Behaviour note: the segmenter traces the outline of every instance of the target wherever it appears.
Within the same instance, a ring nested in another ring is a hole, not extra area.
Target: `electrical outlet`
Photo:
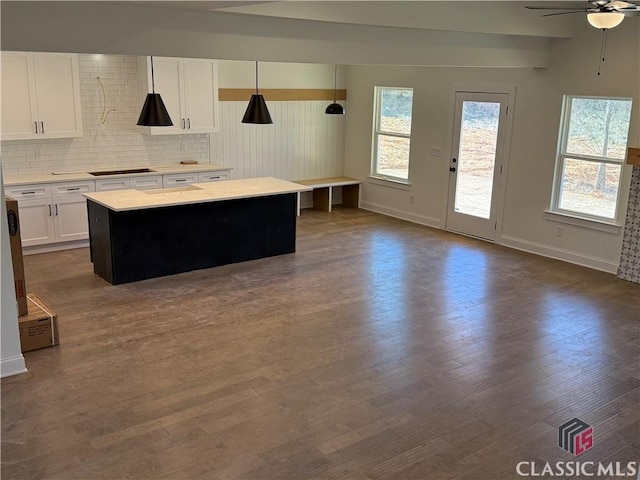
[[[562,237],[563,235],[563,227],[559,225],[557,226],[556,227],[556,236],[558,237]]]
[[[414,202],[414,196],[415,195],[411,194],[409,196],[409,203],[413,204]]]

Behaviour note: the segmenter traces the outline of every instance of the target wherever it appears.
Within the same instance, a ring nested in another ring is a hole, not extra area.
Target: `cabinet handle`
[[[80,187],[71,187],[66,189],[68,191],[76,191],[80,190]]]
[[[55,215],[58,216],[58,204],[55,204]]]
[[[41,133],[44,134],[45,132],[44,126],[44,122],[42,121],[40,122],[41,126]]]
[[[187,180],[185,179],[176,179],[173,181],[178,182],[184,182]]]
[[[37,192],[33,191],[25,191],[20,193],[23,195],[34,194]]]
[[[49,210],[49,216],[52,216],[52,211],[50,203],[48,206]]]
[[[186,127],[186,123],[184,118],[180,120],[182,120],[182,129],[185,129]]]
[[[190,123],[190,118],[187,119],[188,125],[187,129],[188,128],[189,129],[191,128]]]
[[[38,130],[38,126],[37,122],[34,122],[35,128],[35,132],[36,134],[39,133]]]

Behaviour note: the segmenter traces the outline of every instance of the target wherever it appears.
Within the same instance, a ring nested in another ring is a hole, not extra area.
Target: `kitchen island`
[[[114,285],[244,261],[295,252],[297,203],[299,192],[312,190],[302,185],[270,177],[195,184],[179,187],[154,190],[125,190],[84,194],[87,198],[91,259],[96,274]]]

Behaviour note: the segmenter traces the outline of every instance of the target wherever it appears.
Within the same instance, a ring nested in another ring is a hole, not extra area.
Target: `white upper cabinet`
[[[174,125],[170,127],[141,127],[143,132],[152,135],[198,133],[209,133],[218,131],[218,90],[217,61],[207,59],[190,59],[159,57],[153,57],[154,66],[155,92],[160,94]],[[149,57],[139,57],[138,62],[140,94],[140,108],[142,108],[146,94],[152,92],[151,62]]]
[[[11,140],[82,137],[82,122],[78,66],[78,55],[71,54],[17,52],[1,52],[2,72],[1,101],[2,128],[1,140]]]

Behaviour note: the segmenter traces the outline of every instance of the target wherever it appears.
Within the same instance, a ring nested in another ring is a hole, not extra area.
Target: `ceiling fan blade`
[[[609,6],[617,10],[624,9],[633,8],[637,7],[636,6],[632,4],[625,1],[618,0],[614,0],[608,3],[607,6]]]
[[[579,11],[560,12],[541,15],[541,17],[555,16],[562,15],[580,13],[585,13],[585,11],[583,10],[577,10]]]
[[[525,8],[535,10],[573,10],[577,8],[581,8],[583,7],[571,6],[564,7],[560,6],[540,6],[534,5],[536,6],[525,6]]]

